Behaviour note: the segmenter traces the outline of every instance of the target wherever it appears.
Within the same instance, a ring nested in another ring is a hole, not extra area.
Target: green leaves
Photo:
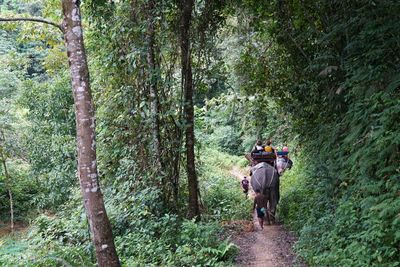
[[[262,62],[255,60],[260,52],[250,50],[243,54],[244,74],[249,81],[250,92],[257,88],[256,92],[276,96],[281,108],[292,120],[291,130],[300,135],[303,156],[302,167],[295,172],[299,181],[295,182],[292,176],[289,184],[283,183],[285,190],[280,211],[288,224],[301,233],[297,250],[312,264],[318,266],[355,266],[372,265],[389,266],[398,264],[399,259],[394,252],[400,244],[396,238],[399,207],[393,197],[399,193],[399,171],[397,167],[400,159],[398,138],[400,129],[396,122],[399,115],[398,73],[400,64],[398,39],[399,33],[399,21],[394,10],[399,10],[399,3],[384,1],[378,6],[371,2],[330,2],[318,1],[310,2],[286,1],[276,5],[264,6],[273,15],[266,29],[252,27],[256,32],[252,38],[253,42],[264,38],[264,45],[272,40],[272,47],[280,56],[276,64],[271,60]],[[255,75],[246,70],[255,66],[260,69],[268,69],[271,76]],[[254,82],[257,78],[268,89],[264,91]],[[250,14],[256,14],[255,8],[250,5]]]

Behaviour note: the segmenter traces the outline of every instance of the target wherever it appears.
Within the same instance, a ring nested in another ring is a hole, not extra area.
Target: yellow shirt
[[[270,146],[265,146],[264,151],[265,149],[265,153],[266,152],[272,153],[273,151],[272,147]]]

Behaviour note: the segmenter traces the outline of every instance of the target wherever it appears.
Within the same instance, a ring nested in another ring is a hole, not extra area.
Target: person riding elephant
[[[263,147],[262,142],[261,140],[257,140],[257,141],[252,150],[252,152],[257,152],[264,151],[264,145]]]

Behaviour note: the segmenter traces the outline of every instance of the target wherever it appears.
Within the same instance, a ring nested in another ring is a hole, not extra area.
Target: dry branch
[[[61,32],[65,32],[63,31],[63,27],[61,25],[54,22],[43,19],[37,18],[24,18],[18,17],[20,18],[0,18],[0,22],[11,22],[26,21],[42,23],[54,26],[58,28]]]

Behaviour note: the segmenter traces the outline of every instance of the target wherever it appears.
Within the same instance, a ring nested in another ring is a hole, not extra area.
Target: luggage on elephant
[[[252,152],[251,155],[252,159],[258,162],[268,162],[266,163],[273,162],[276,158],[276,157],[275,153],[271,152]]]

